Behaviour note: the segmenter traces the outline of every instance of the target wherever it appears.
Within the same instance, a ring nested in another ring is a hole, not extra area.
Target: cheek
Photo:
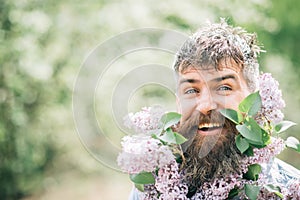
[[[178,99],[177,102],[177,110],[182,116],[181,120],[184,121],[191,116],[193,112],[197,107],[196,100],[194,99]]]
[[[222,101],[219,101],[219,104],[221,108],[228,108],[232,109],[237,110],[240,103],[247,95],[247,94],[242,93],[238,93],[238,94],[228,97],[223,98]]]

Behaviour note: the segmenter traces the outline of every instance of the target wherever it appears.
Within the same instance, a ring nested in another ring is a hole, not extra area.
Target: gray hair
[[[227,24],[227,22],[222,18],[220,23],[210,23],[206,26],[200,29],[195,33],[185,42],[177,53],[175,59],[174,68],[176,72],[181,72],[191,65],[203,69],[213,66],[218,70],[220,59],[231,59],[233,60],[242,67],[244,77],[246,80],[250,91],[255,91],[258,87],[259,66],[257,58],[258,56],[263,50],[257,45],[256,34],[251,33],[247,33],[247,31],[240,27],[233,27]]]

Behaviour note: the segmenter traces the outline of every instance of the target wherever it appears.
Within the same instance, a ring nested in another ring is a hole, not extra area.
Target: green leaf
[[[281,192],[280,187],[272,185],[273,184],[267,184],[269,185],[264,185],[265,190],[266,189],[270,192],[275,193],[278,197],[283,198],[283,194]]]
[[[262,140],[258,143],[251,143],[254,145],[259,148],[265,147],[266,145],[270,143],[270,136],[264,129],[260,127],[256,121],[252,118],[249,118],[248,121],[245,121],[245,124],[248,126],[252,133],[253,132],[258,134],[256,135],[260,135],[259,138],[260,136]]]
[[[238,107],[240,111],[246,113],[250,116],[254,116],[260,109],[262,104],[261,98],[258,91],[256,92],[251,94],[246,97],[239,105],[239,107]]]
[[[245,193],[249,199],[254,200],[256,200],[260,190],[260,187],[258,186],[247,184],[245,184]]]
[[[181,144],[187,141],[187,139],[180,134],[176,132],[173,132],[171,128],[167,128],[165,133],[161,136],[158,138],[164,142],[171,144]]]
[[[159,137],[162,137],[156,134],[153,134],[150,136],[154,139],[160,140],[160,141],[163,145],[167,145],[167,142],[166,142]]]
[[[296,125],[296,123],[289,121],[283,121],[275,125],[275,130],[277,133],[281,133],[285,131],[292,126]]]
[[[136,184],[151,184],[155,183],[155,179],[152,173],[150,172],[141,172],[137,174],[130,174],[130,180]]]
[[[176,144],[181,144],[187,141],[187,139],[179,133],[175,132],[173,132],[176,140]]]
[[[244,153],[245,155],[250,156],[254,156],[253,148],[251,145]]]
[[[298,139],[294,137],[290,136],[292,137],[288,137],[285,143],[287,147],[291,148],[297,151],[298,152],[300,152],[300,143]]]
[[[144,192],[144,184],[134,184],[137,189],[142,192]]]
[[[235,126],[240,133],[248,142],[250,144],[258,148],[260,148],[264,147],[268,144],[270,143],[270,136],[265,130],[260,127],[254,119],[250,118],[246,119],[244,124]]]
[[[174,134],[174,133],[171,128],[167,128],[166,133],[165,131],[163,135],[159,137],[159,139],[167,143],[177,144],[176,143],[176,138]]]
[[[234,189],[233,187],[232,191],[231,189],[228,195],[228,198],[226,199],[233,199],[233,198],[238,196],[239,192],[239,189],[235,187]]]
[[[151,137],[154,139],[159,139],[158,135],[153,133],[152,135],[151,133]]]
[[[245,138],[243,138],[240,134],[235,137],[235,142],[237,147],[241,153],[243,153],[249,148],[249,144]]]
[[[250,144],[256,144],[263,145],[263,143],[262,134],[259,132],[254,132],[249,129],[246,124],[241,124],[243,125],[237,125],[236,127],[239,132],[243,137],[247,139]]]
[[[165,130],[173,125],[177,124],[180,120],[181,116],[179,113],[173,112],[169,112],[165,114],[161,117],[160,121],[163,125],[163,129]]]
[[[220,112],[223,116],[227,118],[236,124],[239,124],[243,119],[243,117],[241,113],[235,110],[231,109],[224,109],[220,110]]]
[[[260,165],[258,164],[253,164],[248,166],[248,170],[246,174],[245,173],[243,177],[247,179],[247,180],[251,180],[255,181],[258,180],[259,174],[261,173],[262,169]]]

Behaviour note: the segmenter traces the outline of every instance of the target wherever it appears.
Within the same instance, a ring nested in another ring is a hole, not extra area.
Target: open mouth
[[[199,124],[198,129],[198,130],[206,132],[209,131],[213,131],[219,129],[223,127],[223,124],[217,123],[202,123],[204,124]]]

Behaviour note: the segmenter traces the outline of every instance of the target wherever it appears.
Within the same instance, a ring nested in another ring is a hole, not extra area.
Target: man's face
[[[235,146],[234,139],[237,132],[235,124],[223,117],[219,112],[220,109],[228,108],[237,110],[239,103],[251,93],[248,88],[239,66],[234,62],[223,62],[220,62],[218,70],[212,67],[206,70],[201,70],[191,67],[187,68],[183,72],[179,74],[177,96],[178,112],[182,113],[182,117],[177,131],[185,136],[189,140],[182,145],[186,161],[184,165],[186,174],[185,179],[192,186],[196,188],[204,182],[223,174],[224,172],[233,173],[238,169],[239,162],[242,157]]]
[[[177,85],[177,98],[178,112],[182,114],[181,124],[182,123],[189,119],[194,112],[198,111],[204,115],[208,115],[213,112],[219,111],[221,109],[228,108],[237,110],[239,104],[244,98],[250,94],[248,87],[239,65],[232,61],[230,62],[225,62],[224,60],[220,62],[219,71],[212,67],[204,70],[202,70],[192,67],[187,68],[183,72],[179,73],[179,77]],[[226,132],[223,128],[223,124],[215,121],[209,121],[202,122],[200,120],[197,133],[204,136],[209,135],[213,135]]]

